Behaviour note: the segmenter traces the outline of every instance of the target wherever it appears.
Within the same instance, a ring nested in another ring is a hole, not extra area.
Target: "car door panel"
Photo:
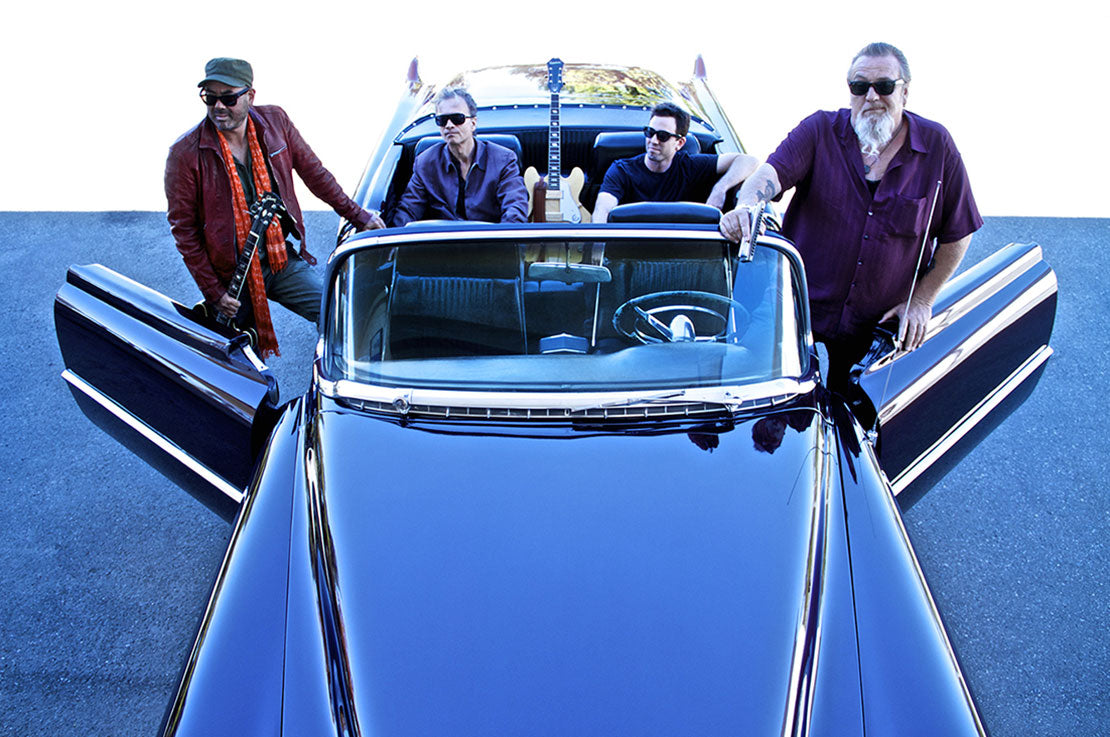
[[[100,265],[73,266],[55,300],[55,325],[66,370],[63,375],[80,407],[89,418],[225,518],[233,517],[250,478],[256,458],[276,416],[277,388],[275,380],[242,339],[205,326],[187,308]]]
[[[968,447],[964,437],[978,436],[977,426],[992,427],[1013,410],[1036,384],[1053,349],[1048,346],[1056,310],[1057,282],[1053,270],[1045,263],[1039,246],[1011,244],[949,282],[937,300],[924,345],[909,353],[895,353],[891,344],[862,370],[858,383],[877,410],[877,453],[897,495],[927,473],[930,480],[959,460],[956,446]]]

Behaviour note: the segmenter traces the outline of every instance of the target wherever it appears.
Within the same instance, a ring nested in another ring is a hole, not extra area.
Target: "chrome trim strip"
[[[960,666],[951,641],[905,526],[901,512],[898,508],[894,493],[883,495],[887,503],[890,516],[895,520],[901,538],[915,570],[919,584],[924,592],[936,628],[943,640],[950,663],[958,681],[968,709],[973,716],[977,732],[980,737],[986,737],[986,731],[973,698],[966,678]],[[861,446],[868,455],[875,467],[881,470],[881,465],[875,455],[872,443],[862,442],[861,436]]]
[[[238,505],[242,503],[245,493],[204,465],[110,398],[101,392],[67,368],[61,375],[69,384],[79,390],[137,433],[201,478]]]
[[[1024,273],[1042,261],[1042,253],[1040,247],[1036,247],[1006,267],[943,310],[933,315],[927,326],[925,342],[973,310],[1003,288],[1013,282]],[[890,364],[899,353],[893,351],[874,363],[868,368],[867,373],[872,373]]]
[[[719,231],[702,230],[662,229],[646,224],[641,227],[606,227],[596,224],[584,227],[578,226],[533,224],[524,227],[508,229],[480,230],[462,228],[450,229],[407,230],[401,229],[382,235],[370,235],[376,231],[368,231],[350,239],[330,254],[329,263],[342,258],[350,252],[371,247],[393,246],[422,241],[495,240],[519,241],[561,239],[581,239],[592,240],[618,238],[645,239],[672,239],[714,241],[726,242]],[[792,244],[777,233],[766,233],[758,239],[757,244],[797,254]]]
[[[936,364],[882,406],[879,412],[879,425],[889,421],[914,402],[957,366],[971,356],[997,334],[1014,323],[1027,312],[1057,292],[1057,282],[1054,272],[1049,272],[1028,288],[1015,300],[994,316]]]
[[[366,248],[401,245],[424,241],[493,240],[519,241],[551,239],[555,237],[562,239],[634,238],[665,238],[691,240],[725,240],[719,233],[711,231],[666,230],[639,228],[603,229],[597,226],[590,228],[567,226],[550,226],[534,225],[527,228],[499,230],[477,230],[457,228],[453,230],[416,229],[351,239],[333,252],[328,260],[338,260],[349,252]]]
[[[103,334],[114,339],[134,352],[145,357],[171,375],[180,378],[181,382],[203,396],[216,399],[241,417],[249,420],[255,409],[235,395],[222,393],[221,388],[207,381],[196,372],[182,367],[181,363],[170,360],[167,356],[151,349],[151,335],[166,339],[168,334],[156,325],[128,315],[125,328],[87,315],[85,301],[107,306],[115,313],[120,312],[90,292],[76,290],[72,297],[65,300],[70,309],[83,314],[96,325]],[[214,358],[205,351],[170,338],[178,347],[205,361],[222,360]],[[224,343],[215,345],[220,349],[222,356],[229,356],[229,343],[221,336]]]
[[[781,733],[782,737],[799,737],[804,734],[803,726],[809,723],[812,710],[823,620],[820,613],[822,592],[825,573],[824,568],[828,545],[828,521],[831,510],[831,496],[835,489],[831,475],[833,469],[829,457],[829,442],[826,436],[832,430],[825,425],[817,435],[817,447],[812,459],[814,476],[813,495],[810,501],[810,531],[803,589],[801,593],[802,608],[796,621],[783,723]],[[808,649],[810,630],[814,631],[813,650]]]
[[[798,333],[799,327],[797,323],[793,301],[788,303],[784,301],[782,307],[781,331],[778,337],[778,342],[780,346],[780,355],[785,358],[780,368],[781,372],[786,375],[801,375],[803,358],[798,352],[795,337]],[[781,279],[779,287],[783,295],[792,294],[798,295],[801,285],[794,285],[791,270],[783,267],[780,274]],[[788,346],[787,341],[793,344]]]
[[[245,343],[240,347],[243,353],[252,366],[259,374],[263,374],[268,370],[266,365],[258,356],[251,346]]]
[[[955,302],[946,309],[933,316],[929,323],[926,338],[943,329],[977,307],[1005,286],[1011,283],[1024,273],[1043,261],[1041,247],[1036,247]]]
[[[479,409],[479,415],[494,418],[525,415],[524,419],[533,419],[526,413],[535,412],[538,419],[589,411],[611,409],[626,416],[629,409],[692,404],[710,404],[723,405],[730,411],[736,411],[744,405],[773,406],[814,390],[816,382],[812,379],[804,380],[784,378],[748,385],[704,387],[668,390],[587,392],[548,392],[470,391],[384,387],[346,380],[324,380],[317,371],[318,386],[323,395],[335,399],[346,399],[375,403],[403,415],[412,407],[460,408],[460,416],[475,416],[470,410]]]
[[[904,469],[890,484],[895,495],[903,491],[938,459],[961,439],[1015,390],[1052,355],[1053,350],[1046,345],[1040,348],[986,397],[962,418],[943,436]]]

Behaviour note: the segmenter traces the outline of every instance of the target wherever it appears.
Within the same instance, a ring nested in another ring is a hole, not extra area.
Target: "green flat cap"
[[[205,67],[205,78],[197,84],[199,88],[212,81],[223,83],[235,87],[251,87],[253,83],[253,71],[251,65],[245,60],[224,57],[220,57],[209,60]]]

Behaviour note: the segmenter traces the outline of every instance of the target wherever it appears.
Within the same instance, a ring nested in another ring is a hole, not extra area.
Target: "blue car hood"
[[[295,502],[283,717],[286,734],[319,728],[319,718],[353,734],[397,735],[556,734],[778,734],[788,698],[791,659],[807,592],[806,570],[816,499],[817,415],[807,410],[777,416],[768,442],[766,420],[741,422],[722,433],[602,434],[546,438],[482,435],[401,426],[348,411],[322,412],[316,420],[304,500]]]

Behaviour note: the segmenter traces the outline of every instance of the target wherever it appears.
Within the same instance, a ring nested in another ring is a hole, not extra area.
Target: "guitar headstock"
[[[548,81],[547,87],[550,92],[557,94],[563,89],[563,62],[557,58],[553,58],[547,63]]]
[[[252,219],[261,217],[268,220],[280,213],[284,213],[286,209],[280,197],[275,192],[265,192],[249,207],[249,213]]]

